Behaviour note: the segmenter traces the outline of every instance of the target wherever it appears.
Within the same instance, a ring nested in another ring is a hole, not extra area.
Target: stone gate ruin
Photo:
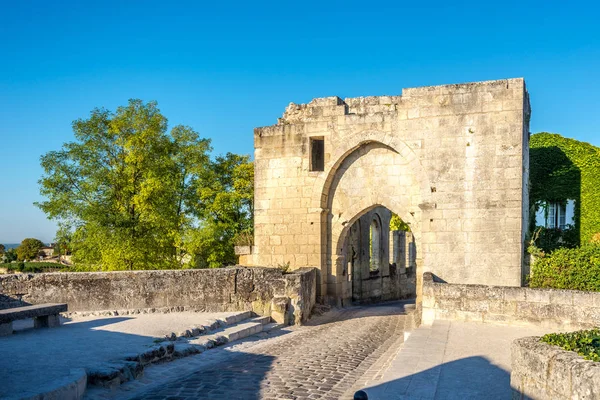
[[[362,97],[343,100],[337,97],[318,98],[307,104],[290,104],[276,125],[255,129],[255,238],[251,253],[241,256],[240,264],[262,266],[289,265],[292,269],[315,265],[319,270],[318,296],[323,301],[334,301],[340,304],[355,301],[399,298],[414,295],[420,293],[422,272],[431,272],[440,279],[451,283],[520,286],[523,274],[524,241],[528,217],[528,180],[529,100],[523,78],[462,84],[403,89],[401,96]],[[410,226],[410,233],[389,232],[389,221],[392,211]]]

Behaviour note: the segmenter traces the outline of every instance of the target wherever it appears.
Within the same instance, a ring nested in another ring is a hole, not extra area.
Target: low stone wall
[[[425,273],[423,277],[422,319],[424,324],[430,324],[436,319],[506,323],[513,324],[531,324],[544,327],[569,330],[591,328],[600,325],[600,293],[550,289],[538,289],[518,287],[453,284],[436,282],[431,273]]]
[[[29,304],[54,303],[68,303],[69,312],[111,310],[138,310],[142,312],[152,312],[158,310],[241,311],[250,310],[262,315],[270,315],[274,298],[289,298],[290,320],[300,323],[307,320],[315,303],[316,287],[316,268],[304,268],[285,275],[276,268],[257,268],[232,267],[219,269],[157,270],[106,272],[18,274],[0,275],[0,309],[9,308]]]
[[[540,342],[538,337],[528,337],[515,340],[511,347],[511,377],[512,399],[558,400],[563,399],[595,399],[600,398],[600,363],[585,360],[574,352],[564,350],[559,347]]]

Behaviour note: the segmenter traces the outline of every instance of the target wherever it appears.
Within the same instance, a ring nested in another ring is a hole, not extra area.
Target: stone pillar
[[[398,274],[405,274],[407,265],[407,243],[406,237],[407,232],[401,231],[392,231],[393,252],[392,263],[396,263],[396,269]]]
[[[410,232],[406,232],[406,240],[407,268],[411,268],[411,273],[414,273],[416,268],[417,251],[416,246],[414,235]]]

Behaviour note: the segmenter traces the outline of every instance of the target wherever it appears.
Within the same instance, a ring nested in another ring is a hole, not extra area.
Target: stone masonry
[[[434,282],[431,273],[425,273],[423,278],[422,299],[422,323],[429,326],[436,320],[472,321],[496,323],[512,325],[530,325],[560,330],[590,329],[600,325],[600,293],[571,290],[545,289],[539,288],[453,284]]]
[[[251,268],[231,267],[218,269],[154,270],[99,272],[53,273],[0,275],[0,310],[32,304],[51,303],[67,303],[70,312],[100,312],[109,311],[108,315],[136,313],[183,311],[187,310],[216,312],[231,311],[253,311],[260,315],[271,316],[274,311],[285,314],[281,319],[291,323],[301,324],[309,318],[316,299],[316,275],[314,267],[283,274],[281,270],[270,268]]]
[[[363,97],[343,99],[336,97],[318,98],[307,104],[290,104],[276,125],[255,129],[255,238],[252,253],[241,257],[241,264],[272,266],[289,264],[292,268],[315,266],[319,269],[319,299],[340,302],[350,299],[353,283],[343,275],[346,267],[346,237],[350,228],[357,219],[376,207],[384,207],[397,214],[409,225],[415,239],[417,290],[419,296],[422,272],[431,272],[446,282],[517,286],[522,282],[523,246],[528,210],[528,151],[530,109],[528,95],[523,78],[405,89],[400,96]]]
[[[513,400],[535,399],[542,400],[595,399],[600,397],[600,363],[586,360],[573,351],[567,351],[555,346],[540,342],[540,337],[524,337],[514,341],[511,347],[511,360],[512,368],[510,380]]]

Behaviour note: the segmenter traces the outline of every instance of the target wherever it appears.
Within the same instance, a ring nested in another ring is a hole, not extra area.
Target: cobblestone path
[[[288,334],[249,346],[231,355],[227,361],[218,365],[208,365],[181,379],[172,382],[156,390],[144,393],[139,399],[344,399],[352,399],[353,393],[372,378],[379,375],[389,362],[403,341],[404,315],[402,303],[388,303],[381,305],[350,308],[317,318],[308,326],[302,327]]]

